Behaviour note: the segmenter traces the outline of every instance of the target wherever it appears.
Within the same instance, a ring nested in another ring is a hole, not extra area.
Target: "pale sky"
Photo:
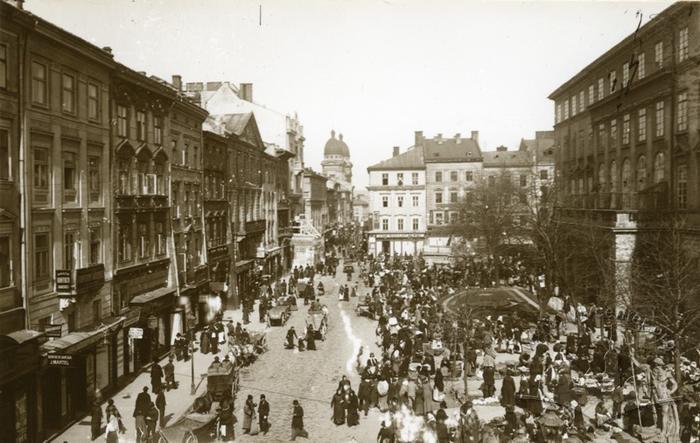
[[[414,130],[422,130],[428,138],[440,133],[447,137],[458,133],[468,137],[471,130],[479,130],[481,150],[493,150],[501,144],[516,150],[521,138],[533,138],[535,131],[552,129],[553,106],[546,96],[597,57],[637,28],[639,10],[645,23],[672,2],[479,2],[446,0],[27,0],[24,8],[97,45],[112,47],[117,60],[136,70],[170,80],[172,74],[182,74],[184,82],[229,80],[235,83],[253,83],[254,101],[280,111],[299,114],[306,136],[306,163],[320,170],[323,147],[332,129],[342,133],[351,150],[355,186],[367,186],[367,166],[390,157],[392,146],[400,146],[402,152],[413,143]]]

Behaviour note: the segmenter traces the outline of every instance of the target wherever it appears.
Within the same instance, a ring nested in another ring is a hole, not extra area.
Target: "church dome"
[[[346,157],[350,157],[349,149],[347,145],[343,140],[342,134],[339,134],[339,138],[336,138],[334,129],[331,133],[331,138],[329,138],[325,145],[324,152],[324,156],[328,156],[337,155]]]

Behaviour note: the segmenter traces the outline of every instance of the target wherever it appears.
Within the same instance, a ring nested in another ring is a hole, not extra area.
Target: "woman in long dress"
[[[252,423],[255,422],[254,417],[255,413],[256,405],[253,400],[253,396],[249,394],[245,403],[244,410],[244,418],[242,427],[245,434],[251,433],[252,427]]]
[[[332,420],[337,426],[341,425],[345,423],[345,407],[343,395],[341,388],[339,388],[334,395],[331,402],[331,406],[333,410]]]

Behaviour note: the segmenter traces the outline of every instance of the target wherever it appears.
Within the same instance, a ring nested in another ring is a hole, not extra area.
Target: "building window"
[[[89,156],[88,159],[88,182],[90,201],[93,202],[98,202],[100,199],[101,187],[100,164],[100,158],[95,156]]]
[[[8,287],[13,285],[12,264],[12,259],[11,240],[9,235],[2,235],[0,238],[0,288]]]
[[[118,136],[126,138],[128,135],[128,111],[126,106],[121,105],[117,105],[117,132]]]
[[[165,231],[163,222],[155,222],[156,246],[156,255],[165,255],[166,251],[166,242]]]
[[[75,112],[75,80],[74,76],[67,74],[62,74],[62,109],[64,112],[73,113]]]
[[[50,271],[49,269],[50,265],[49,256],[50,246],[49,233],[38,233],[34,235],[34,270],[35,280],[50,278]]]
[[[443,202],[443,198],[442,192],[436,192],[435,195],[435,202],[436,204],[440,204]]]
[[[150,250],[149,252],[150,244],[149,239],[148,224],[145,222],[140,222],[137,227],[138,231],[138,239],[139,257],[144,258],[150,255]]]
[[[526,187],[527,185],[527,175],[525,174],[520,174],[520,186],[522,187]]]
[[[389,197],[387,196],[382,196],[382,207],[387,208],[389,205]]]
[[[642,142],[646,140],[646,107],[638,110],[638,141]]]
[[[382,230],[384,231],[388,231],[389,227],[388,219],[384,218],[383,220],[382,218]]]
[[[43,148],[34,148],[34,176],[33,180],[35,188],[44,190],[48,190],[49,176],[49,171],[48,150]]]
[[[89,251],[90,265],[94,265],[102,263],[101,246],[101,239],[102,235],[100,226],[91,228],[89,233],[90,239],[90,249]]]
[[[571,113],[572,117],[576,115],[578,110],[577,107],[577,99],[576,95],[575,95],[571,97]]]
[[[178,152],[177,141],[178,140],[171,140],[172,158],[174,162],[179,161],[181,157],[180,156]]]
[[[656,154],[654,161],[654,183],[656,184],[664,181],[665,177],[665,160],[664,153],[660,152]]]
[[[438,182],[442,182],[442,172],[440,171],[436,171],[435,174],[435,181]]]
[[[585,109],[585,96],[584,91],[580,91],[579,96],[579,112],[583,112]]]
[[[10,179],[10,169],[11,161],[10,154],[9,131],[3,128],[0,128],[0,180],[6,180]]]
[[[47,77],[47,69],[45,65],[37,62],[32,62],[32,101],[37,104],[46,105],[48,104]]]
[[[155,177],[154,183],[151,185],[154,186],[154,193],[160,195],[167,195],[167,191],[165,185],[165,175],[164,177],[165,166],[162,162],[158,162],[154,164],[154,172],[156,173],[151,175]]]
[[[398,218],[397,221],[397,230],[402,231],[404,230],[404,219],[402,218]]]
[[[616,148],[617,146],[617,121],[618,120],[614,119],[610,121],[610,147],[612,148]]]
[[[77,232],[66,232],[64,235],[64,264],[64,269],[68,269],[72,270],[75,269],[80,257],[79,244],[77,240]]]
[[[644,155],[642,155],[638,158],[637,165],[636,179],[637,181],[637,191],[640,191],[646,188],[646,174],[647,172],[646,159]]]
[[[403,183],[404,177],[403,173],[397,173],[397,185],[399,186],[403,186]]]
[[[154,130],[154,141],[153,139],[154,144],[159,146],[162,145],[163,135],[163,118],[160,116],[154,116],[153,120]]]
[[[450,203],[457,203],[458,199],[458,192],[455,190],[451,190],[450,193]]]
[[[453,182],[457,182],[458,180],[458,171],[451,171],[450,174],[450,180]]]
[[[595,86],[592,84],[591,84],[588,89],[588,102],[589,106],[595,102]]]
[[[623,145],[628,144],[629,144],[630,140],[630,134],[631,130],[630,125],[630,115],[628,114],[624,114],[623,117],[622,139],[622,141]]]
[[[136,139],[140,141],[145,141],[146,133],[146,115],[144,111],[136,111]]]
[[[663,65],[663,43],[664,42],[660,41],[655,44],[654,51],[655,52],[654,61],[657,67],[657,68],[661,68]]]
[[[540,179],[543,180],[548,180],[548,170],[544,169],[542,170],[540,170]]]
[[[569,101],[567,98],[564,102],[564,117],[563,115],[564,120],[567,120],[569,117]]]
[[[561,103],[560,103],[556,105],[556,123],[560,123],[562,120],[562,107]]]
[[[181,214],[180,210],[181,210],[179,198],[179,182],[173,182],[172,185],[172,204],[175,210],[174,216],[175,218],[179,218]]]
[[[119,158],[118,161],[118,171],[119,179],[118,184],[119,188],[118,190],[120,194],[125,195],[130,194],[131,188],[131,160],[127,158]]]
[[[679,165],[677,171],[677,201],[679,209],[687,209],[688,193],[687,166],[683,165]]]
[[[119,258],[120,262],[126,262],[131,260],[132,256],[131,224],[126,220],[121,220],[119,228]]]
[[[417,218],[413,218],[412,221],[412,230],[415,231],[419,230],[419,219]]]
[[[665,102],[661,101],[656,103],[655,108],[656,108],[655,121],[655,136],[660,137],[664,135],[664,103]]]
[[[101,321],[102,315],[102,307],[101,300],[99,299],[94,299],[92,305],[92,310],[93,318],[92,316],[93,324],[97,324]]]
[[[683,92],[678,95],[677,122],[677,130],[680,132],[686,131],[688,129],[687,102],[687,93]]]
[[[383,173],[382,176],[382,186],[388,186],[388,173]]]
[[[604,78],[599,78],[598,81],[598,99],[599,101],[603,99],[604,97],[605,90],[604,87]]]
[[[630,73],[629,66],[629,62],[625,62],[623,65],[622,84],[623,88],[624,87],[628,86]]]
[[[644,79],[645,75],[645,53],[643,52],[638,55],[637,62],[637,76],[639,80],[640,80]]]
[[[413,207],[418,207],[419,205],[419,196],[417,195],[413,195],[412,198],[412,203]]]
[[[88,83],[87,89],[88,95],[88,118],[92,120],[98,120],[100,116],[100,109],[99,90],[97,85],[92,83]]]
[[[201,169],[199,168],[198,159],[198,146],[194,146],[193,149],[193,163],[191,167],[197,169]],[[269,182],[266,178],[265,182]],[[265,171],[268,172],[270,171]]]
[[[496,182],[496,178],[494,175],[490,175],[488,178],[488,186],[490,187],[494,187]]]
[[[3,44],[0,44],[0,88],[7,88],[7,73],[8,69],[7,50],[7,46]]]
[[[75,192],[77,188],[77,164],[76,160],[77,156],[76,153],[70,152],[63,152],[63,188],[67,195],[64,200],[75,201]]]
[[[686,27],[679,31],[679,62],[682,62],[688,59],[689,54],[688,35],[688,28]]]
[[[397,196],[397,206],[399,207],[403,207],[404,197],[402,196]]]
[[[435,224],[438,225],[442,225],[443,223],[443,216],[444,216],[442,212],[435,212]]]
[[[471,171],[466,171],[465,176],[466,181],[470,182],[473,181],[473,172]]]
[[[616,71],[611,71],[609,74],[609,82],[610,94],[614,93],[616,89],[617,84]]]
[[[417,172],[413,172],[415,173],[412,173],[412,184],[414,185],[418,185],[419,183],[419,175]]]

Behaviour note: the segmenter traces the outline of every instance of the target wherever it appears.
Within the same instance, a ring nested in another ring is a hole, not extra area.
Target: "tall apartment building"
[[[575,224],[592,223],[607,233],[615,263],[616,281],[628,282],[630,260],[641,219],[651,212],[661,211],[685,217],[688,223],[687,244],[700,251],[699,219],[697,213],[700,208],[700,156],[697,147],[700,142],[698,113],[700,105],[697,92],[698,64],[700,57],[700,20],[694,2],[680,2],[672,5],[599,57],[549,95],[554,104],[555,112],[556,165],[563,202],[559,215],[562,222]],[[581,289],[589,295],[603,290],[594,283]],[[619,286],[617,297],[623,297],[627,289]]]
[[[471,131],[471,138],[463,138],[458,134],[451,138],[443,138],[441,133],[431,139],[424,138],[421,130],[415,134],[415,145],[423,147],[426,170],[426,207],[428,227],[423,255],[427,263],[449,263],[451,255],[451,240],[455,234],[452,224],[457,221],[459,206],[463,200],[468,200],[470,190],[480,178],[483,158],[478,139],[478,131]]]
[[[420,143],[401,154],[398,146],[393,148],[392,157],[369,167],[369,184],[368,188],[369,212],[373,225],[368,234],[368,252],[372,254],[409,255],[421,253],[424,245],[426,228],[426,169],[423,152],[424,148]]]

